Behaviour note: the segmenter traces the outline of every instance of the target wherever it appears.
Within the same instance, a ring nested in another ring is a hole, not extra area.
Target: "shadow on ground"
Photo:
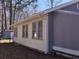
[[[14,43],[10,44],[0,44],[0,59],[69,59],[61,56],[54,57],[51,55],[45,55],[41,53],[37,52],[26,47],[19,45],[17,45]]]

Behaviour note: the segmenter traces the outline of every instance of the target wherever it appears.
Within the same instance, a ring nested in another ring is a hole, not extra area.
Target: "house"
[[[75,0],[70,2],[69,2],[65,4],[52,8],[49,9],[44,11],[37,14],[35,14],[31,16],[26,18],[25,20],[17,22],[11,25],[11,26],[14,30],[14,42],[16,42],[25,46],[26,46],[36,49],[45,53],[51,52],[52,50],[54,51],[58,51],[74,55],[79,56],[79,44],[78,46],[79,42],[79,0]]]

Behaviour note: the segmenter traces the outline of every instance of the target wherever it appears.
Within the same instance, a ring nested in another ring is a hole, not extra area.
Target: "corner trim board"
[[[52,49],[58,51],[62,52],[73,55],[79,56],[79,51],[77,50],[73,50],[66,48],[54,46],[53,45]]]

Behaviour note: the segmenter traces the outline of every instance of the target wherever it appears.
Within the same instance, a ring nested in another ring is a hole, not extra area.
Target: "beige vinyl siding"
[[[48,18],[46,14],[44,17],[37,18],[29,21],[25,22],[19,25],[17,25],[18,28],[18,38],[15,38],[14,41],[21,44],[35,49],[37,49],[42,51],[46,51],[47,49],[46,49],[47,46],[44,46],[48,44],[46,42],[47,42],[47,38],[46,37],[47,37],[47,34],[46,33],[47,33],[47,21],[48,21]],[[42,21],[42,25],[39,25],[39,26],[42,26],[42,29],[40,28],[40,30],[39,31],[41,31],[42,30],[42,33],[41,33],[42,34],[42,40],[39,40],[39,39],[35,40],[32,38],[32,30],[34,29],[32,28],[32,23],[34,23],[34,22],[39,22],[39,21]],[[28,24],[28,38],[24,38],[22,37],[22,27],[23,25]],[[46,32],[46,33],[45,33]]]

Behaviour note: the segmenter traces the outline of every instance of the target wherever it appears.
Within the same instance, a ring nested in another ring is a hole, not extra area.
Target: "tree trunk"
[[[10,0],[10,26],[12,23],[12,0]],[[11,29],[11,28],[10,27],[10,29]]]
[[[7,29],[7,25],[6,18],[6,4],[4,2],[4,12],[5,24],[5,31]]]
[[[3,12],[4,8],[3,9],[4,5],[2,4],[4,4],[4,0],[1,1],[2,5],[2,19],[1,30],[1,34],[3,34],[4,28],[3,24],[4,18],[4,10]]]
[[[13,19],[13,24],[15,20],[16,8],[16,4],[14,7]]]

